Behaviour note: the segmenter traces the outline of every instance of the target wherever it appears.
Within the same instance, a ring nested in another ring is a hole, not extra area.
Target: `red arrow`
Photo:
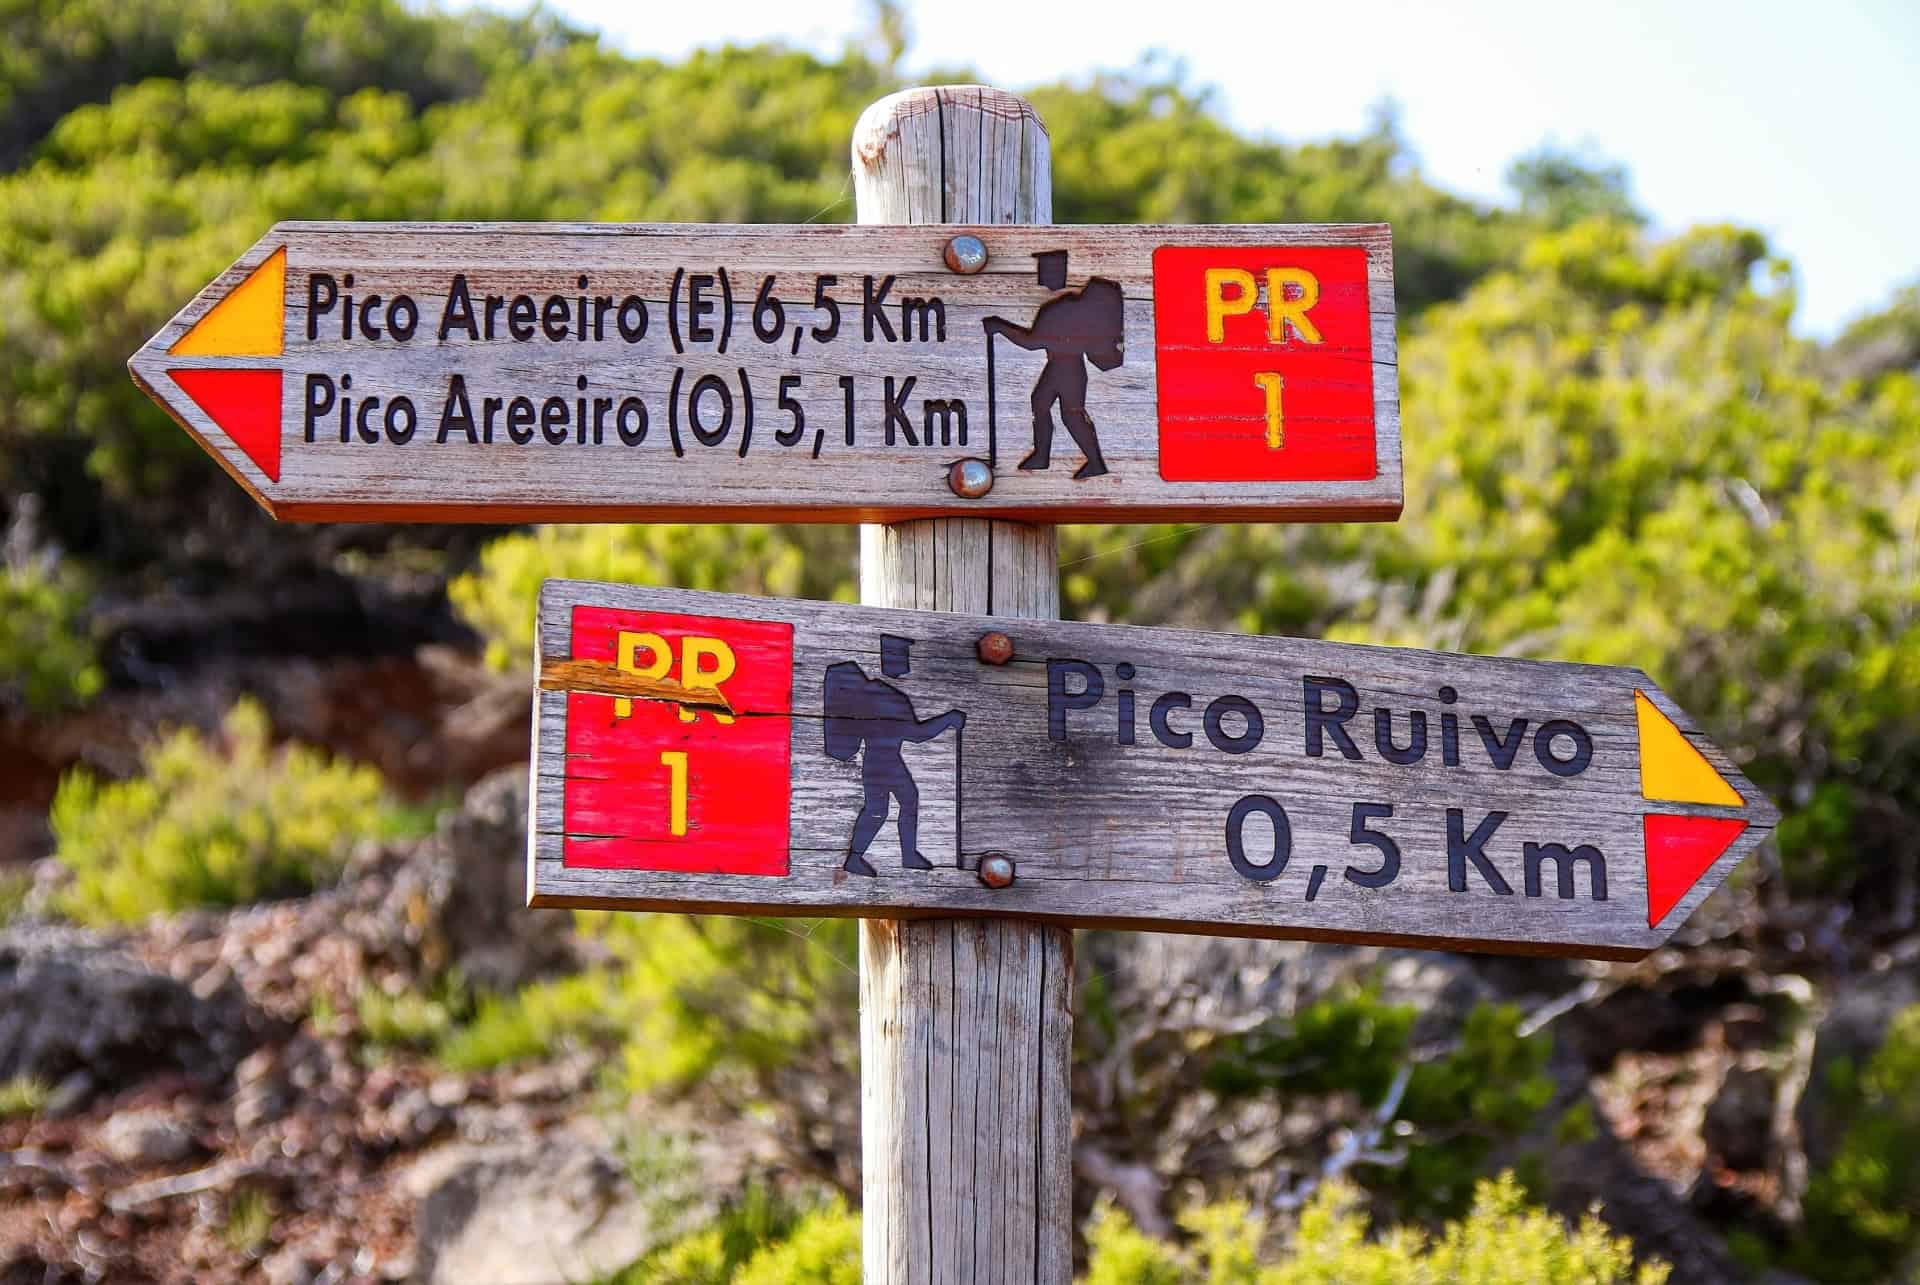
[[[168,374],[271,481],[279,481],[281,462],[281,370],[209,368],[203,369],[169,369]]]

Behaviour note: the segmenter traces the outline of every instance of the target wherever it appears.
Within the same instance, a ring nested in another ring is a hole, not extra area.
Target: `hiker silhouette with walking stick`
[[[1063,425],[1086,459],[1073,476],[1077,480],[1107,474],[1094,423],[1085,407],[1088,361],[1103,372],[1121,366],[1124,360],[1123,294],[1117,282],[1096,277],[1077,290],[1066,291],[1067,250],[1035,253],[1039,284],[1058,293],[1040,305],[1028,327],[995,316],[983,321],[988,337],[989,380],[992,372],[992,338],[998,335],[1027,350],[1045,350],[1048,359],[1032,391],[1034,447],[1018,467],[1024,470],[1049,469],[1054,429],[1052,406],[1058,404]]]
[[[830,663],[824,677],[824,737],[826,754],[843,763],[862,753],[863,803],[855,819],[844,869],[851,874],[872,877],[877,872],[866,859],[867,850],[887,820],[892,802],[898,802],[897,828],[903,869],[931,870],[934,864],[918,851],[919,790],[902,755],[903,744],[928,742],[950,730],[964,730],[967,715],[958,709],[922,721],[917,715],[909,696],[891,683],[870,677],[853,661]],[[889,679],[905,678],[911,671],[910,639],[881,634],[882,674]]]

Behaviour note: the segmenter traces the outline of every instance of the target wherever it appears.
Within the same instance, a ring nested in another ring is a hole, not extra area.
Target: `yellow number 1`
[[[663,751],[660,756],[662,764],[668,767],[670,772],[670,833],[677,837],[686,835],[687,829],[688,755],[685,751]]]
[[[1254,375],[1255,385],[1265,391],[1266,443],[1269,449],[1280,450],[1283,445],[1282,397],[1283,379],[1279,372],[1259,372]]]

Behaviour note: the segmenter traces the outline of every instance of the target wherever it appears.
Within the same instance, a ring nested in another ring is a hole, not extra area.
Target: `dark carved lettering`
[[[312,341],[317,339],[319,318],[331,309],[338,300],[338,286],[329,274],[309,274],[307,295],[307,340]]]
[[[872,276],[863,277],[863,292],[862,315],[864,340],[869,343],[874,341],[876,326],[884,335],[887,342],[896,342],[897,336],[884,310],[887,295],[893,286],[896,278],[889,274],[876,291]]]
[[[1466,862],[1471,861],[1491,891],[1501,895],[1512,895],[1513,889],[1485,856],[1484,845],[1509,815],[1501,811],[1490,811],[1469,836],[1464,833],[1464,815],[1462,809],[1446,809],[1449,888],[1455,892],[1467,891]]]
[[[897,390],[894,377],[886,376],[884,387],[884,399],[886,406],[885,441],[887,445],[895,444],[895,432],[896,426],[905,438],[908,445],[918,445],[911,422],[906,413],[905,404],[918,378],[914,376],[907,377]]]
[[[1400,765],[1409,765],[1419,762],[1424,756],[1427,746],[1427,730],[1424,712],[1416,710],[1409,712],[1410,737],[1408,746],[1404,749],[1398,748],[1393,741],[1391,712],[1385,708],[1377,708],[1375,714],[1375,742],[1377,750],[1384,760]]]
[[[1067,713],[1071,710],[1093,708],[1104,695],[1104,680],[1097,667],[1085,661],[1073,659],[1049,659],[1047,669],[1048,697],[1048,733],[1051,741],[1066,741]],[[1079,675],[1083,685],[1079,691],[1068,691],[1067,680],[1070,675]]]
[[[1210,743],[1222,752],[1235,755],[1249,752],[1259,744],[1264,734],[1263,718],[1258,708],[1250,701],[1239,695],[1223,695],[1210,703],[1203,714],[1203,728]],[[1244,723],[1244,729],[1238,737],[1227,735],[1222,726],[1223,716],[1229,712],[1239,713]]]
[[[1359,706],[1357,691],[1349,682],[1336,678],[1304,677],[1303,682],[1303,696],[1305,715],[1305,752],[1310,757],[1322,757],[1324,753],[1323,735],[1331,738],[1346,759],[1359,760],[1363,757],[1343,725],[1357,713]],[[1320,697],[1325,693],[1333,693],[1337,701],[1334,709],[1328,710]]]
[[[903,341],[912,341],[914,337],[914,323],[916,316],[919,322],[920,338],[924,341],[937,338],[941,343],[946,340],[946,315],[943,301],[937,297],[930,298],[904,297],[900,305],[901,321],[901,337]]]
[[[702,318],[714,312],[717,306],[714,300],[707,296],[706,292],[714,288],[717,279],[711,274],[692,274],[688,280],[688,316],[687,337],[688,343],[701,343],[712,342],[716,336],[712,325],[703,323]]]
[[[1229,813],[1226,825],[1226,843],[1231,864],[1236,871],[1245,877],[1258,882],[1272,882],[1285,871],[1291,852],[1291,830],[1287,813],[1279,803],[1266,795],[1248,795],[1235,803]],[[1266,863],[1256,864],[1247,860],[1244,844],[1244,830],[1247,817],[1257,810],[1269,819],[1273,832],[1273,854]]]
[[[1150,709],[1150,725],[1156,739],[1167,748],[1184,749],[1191,747],[1193,739],[1192,733],[1173,729],[1170,724],[1170,712],[1175,709],[1191,709],[1191,698],[1188,693],[1175,691],[1165,693],[1156,699]]]
[[[1534,898],[1542,896],[1541,868],[1544,862],[1553,861],[1556,867],[1559,898],[1564,900],[1576,897],[1574,865],[1584,861],[1588,866],[1591,896],[1594,901],[1606,901],[1608,897],[1604,856],[1597,847],[1585,844],[1571,848],[1559,843],[1540,844],[1529,842],[1523,845],[1525,895]]]
[[[1510,769],[1525,739],[1526,719],[1516,718],[1511,721],[1504,738],[1495,738],[1490,722],[1484,715],[1474,714],[1471,719],[1492,764],[1496,769],[1504,771]]]
[[[953,423],[958,420],[958,444],[964,446],[968,444],[968,428],[967,407],[963,399],[949,399],[926,399],[923,404],[923,441],[930,446],[934,441],[934,427],[936,416],[939,421],[939,444],[943,446],[954,446]]]
[[[1536,731],[1533,742],[1536,758],[1544,769],[1558,776],[1569,777],[1583,773],[1592,761],[1594,749],[1592,739],[1583,727],[1569,720],[1557,719],[1542,724]],[[1572,756],[1564,760],[1556,756],[1553,749],[1554,739],[1564,737],[1573,742],[1574,750]]]

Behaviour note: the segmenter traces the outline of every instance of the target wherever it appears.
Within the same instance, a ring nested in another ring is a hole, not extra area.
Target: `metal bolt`
[[[1007,634],[997,631],[990,631],[980,636],[977,645],[977,653],[982,662],[993,665],[1004,665],[1012,658],[1014,650],[1013,642]]]
[[[989,853],[981,858],[977,872],[980,882],[986,886],[998,890],[1009,886],[1015,881],[1015,864],[1011,858],[1002,853]]]
[[[964,498],[979,498],[984,496],[993,488],[993,472],[985,461],[977,458],[967,458],[955,462],[949,470],[948,481],[951,491]]]
[[[943,257],[948,268],[955,273],[965,275],[977,274],[987,265],[989,251],[979,237],[969,234],[963,234],[951,238],[946,244]]]

